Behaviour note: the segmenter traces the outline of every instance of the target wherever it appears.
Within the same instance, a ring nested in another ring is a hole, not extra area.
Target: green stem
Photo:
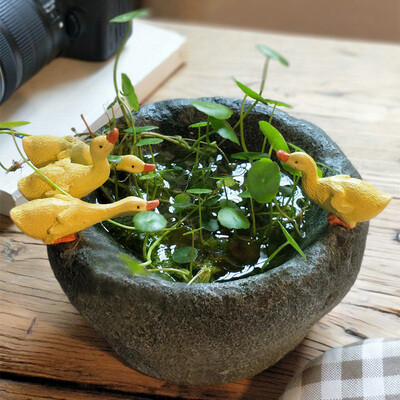
[[[241,144],[244,152],[248,152],[245,142],[244,136],[244,132],[243,121],[244,117],[243,115],[244,107],[247,96],[248,95],[245,95],[242,102],[240,112],[239,127],[240,125],[240,134]]]
[[[19,132],[14,132],[15,135],[28,136],[33,136],[33,135],[25,133]],[[12,135],[11,131],[9,130],[0,130],[0,134],[5,134]]]
[[[270,59],[271,58],[267,57],[266,58],[263,69],[262,75],[262,79],[260,87],[260,91],[259,94],[262,95],[264,88],[266,80],[268,69]]]
[[[243,117],[243,121],[246,117],[251,111],[258,103],[260,101],[256,100],[249,108],[244,114]],[[239,127],[240,123],[240,119],[234,126],[233,129],[235,130]]]
[[[287,241],[284,243],[270,255],[263,265],[261,269],[264,271],[268,270],[266,268],[269,262],[285,247],[290,243]]]
[[[6,171],[8,171],[8,167],[7,169],[0,161],[0,167],[4,169]]]
[[[276,108],[276,104],[274,104],[273,109],[272,111],[268,122],[271,124],[272,119]],[[267,141],[267,137],[265,135],[264,139],[261,152],[263,153],[265,150],[266,145]],[[270,159],[272,152],[272,146],[270,146],[269,157]]]
[[[253,199],[250,196],[250,204],[251,210],[252,224],[253,236],[256,236],[256,223],[254,209]]]
[[[151,144],[147,145],[149,146],[149,150],[152,158],[152,163],[155,164],[156,164],[153,151],[152,149],[152,145]]]

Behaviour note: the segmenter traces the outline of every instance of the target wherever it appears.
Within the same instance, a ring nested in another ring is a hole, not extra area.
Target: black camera
[[[138,1],[132,0],[0,0],[0,104],[7,100],[16,89],[29,79],[54,58],[60,56],[92,61],[104,61],[116,53],[128,28],[128,24],[109,23],[109,20],[118,15],[131,11],[138,6]]]

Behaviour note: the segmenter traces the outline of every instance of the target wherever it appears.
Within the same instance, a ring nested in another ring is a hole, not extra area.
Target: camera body
[[[59,56],[91,61],[103,61],[108,59],[116,53],[128,29],[128,24],[114,23],[108,23],[112,18],[130,11],[138,7],[140,0],[0,0],[0,104],[7,100],[16,89],[29,79],[54,58]]]

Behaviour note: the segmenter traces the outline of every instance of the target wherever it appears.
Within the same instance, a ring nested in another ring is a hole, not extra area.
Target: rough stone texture
[[[310,240],[305,251],[308,262],[297,255],[279,267],[259,275],[219,284],[193,284],[173,283],[152,277],[132,276],[117,255],[125,251],[101,228],[93,227],[82,233],[82,239],[74,250],[70,244],[48,246],[49,259],[56,277],[72,303],[89,323],[102,333],[116,351],[135,369],[145,374],[179,384],[201,385],[228,382],[252,376],[271,366],[298,344],[313,324],[340,302],[354,283],[361,264],[369,223],[361,223],[353,231],[340,227],[327,227],[326,213],[317,209],[312,218]],[[289,141],[303,148],[318,161],[324,162],[339,171],[357,177],[358,173],[339,149],[321,129],[303,120],[295,119],[280,111],[276,111],[273,123]],[[169,100],[148,105],[142,108],[137,116],[137,125],[158,125],[164,134],[188,135],[187,128],[189,124],[203,120],[204,116],[190,105],[189,100]],[[259,148],[261,139],[258,127],[258,120],[268,118],[271,108],[258,105],[246,120],[245,134],[250,150]],[[231,123],[237,120],[240,100],[213,98],[235,110]],[[239,151],[233,144],[227,151]]]

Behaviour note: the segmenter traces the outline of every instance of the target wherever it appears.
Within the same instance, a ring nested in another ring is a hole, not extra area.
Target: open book
[[[79,115],[84,115],[93,132],[109,121],[106,115],[107,107],[115,98],[113,82],[113,58],[105,62],[98,63],[62,58],[53,61],[14,93],[12,97],[0,107],[0,121],[28,121],[32,124],[19,128],[22,132],[36,135],[47,134],[62,136],[73,135],[72,126],[79,132],[85,132],[86,128]],[[156,27],[147,22],[135,21],[134,30],[121,55],[118,68],[118,77],[123,72],[129,76],[135,88],[139,101],[142,102],[185,61],[184,51],[186,39],[180,34]],[[25,164],[22,169],[8,173],[0,169],[0,213],[8,215],[11,208],[25,201],[17,189],[17,183],[19,179],[34,172]],[[0,160],[5,167],[11,166],[13,161],[21,161],[11,136],[0,134]],[[120,110],[116,105],[115,110],[118,117]],[[16,139],[22,148],[21,139]]]

